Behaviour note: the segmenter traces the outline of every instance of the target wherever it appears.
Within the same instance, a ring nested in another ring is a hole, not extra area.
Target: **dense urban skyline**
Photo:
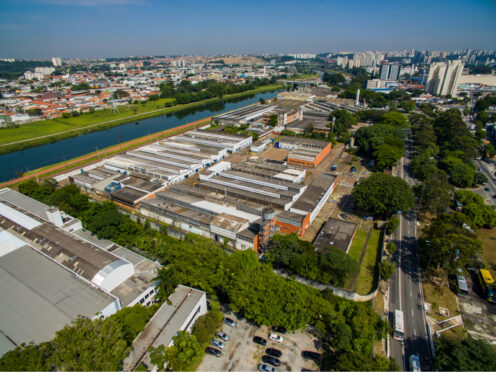
[[[0,42],[1,58],[45,58],[55,55],[63,57],[101,57],[134,55],[189,54],[322,52],[341,50],[374,50],[427,49],[451,50],[468,48],[477,49],[493,49],[496,44],[496,29],[494,25],[496,6],[493,1],[452,1],[399,3],[390,1],[377,2],[357,1],[352,3],[319,1],[230,2],[222,1],[210,2],[192,1],[185,3],[166,4],[156,0],[18,0],[1,0],[0,25],[2,36]]]

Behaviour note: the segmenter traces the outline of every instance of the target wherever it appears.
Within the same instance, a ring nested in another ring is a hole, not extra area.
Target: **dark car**
[[[273,366],[278,367],[280,364],[279,358],[278,360],[277,358],[267,355],[263,355],[262,358],[262,362],[269,364]]]
[[[280,326],[274,326],[272,329],[273,332],[276,332],[282,334],[286,334],[287,330],[284,327]]]
[[[353,173],[357,172],[356,171],[356,166],[355,168],[354,166],[350,168],[350,172]]]
[[[222,356],[222,352],[219,350],[215,348],[211,347],[207,347],[205,350],[206,353],[212,355],[217,356],[215,357],[220,357]]]
[[[486,187],[483,189],[487,192],[490,192],[492,190],[488,187]]]
[[[226,317],[223,318],[223,323],[229,326],[234,327],[236,326],[236,322],[230,318]]]
[[[267,342],[264,338],[258,336],[254,336],[253,338],[253,342],[263,346],[265,346]]]
[[[315,352],[311,351],[302,351],[302,353],[301,354],[304,359],[310,359],[315,361],[318,362],[320,361],[322,357],[320,353]]]
[[[266,354],[271,356],[273,357],[280,358],[282,356],[282,352],[280,350],[273,348],[267,348],[265,351]]]

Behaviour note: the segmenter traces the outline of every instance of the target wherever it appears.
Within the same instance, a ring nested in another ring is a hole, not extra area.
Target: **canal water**
[[[7,181],[18,176],[22,173],[52,164],[67,160],[107,147],[175,127],[220,113],[258,102],[261,97],[266,100],[276,96],[276,92],[267,92],[255,95],[209,104],[164,115],[128,123],[108,129],[94,132],[23,150],[6,154],[0,156],[0,182]]]

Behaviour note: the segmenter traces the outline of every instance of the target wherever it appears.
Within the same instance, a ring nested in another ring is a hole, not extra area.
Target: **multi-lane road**
[[[389,311],[392,315],[396,309],[402,310],[404,314],[404,339],[402,343],[394,339],[390,340],[390,354],[404,370],[410,370],[408,359],[411,354],[417,354],[420,359],[422,370],[432,370],[429,344],[426,326],[421,279],[417,251],[417,221],[416,214],[413,210],[400,216],[400,226],[394,234],[394,240],[398,247],[396,255],[398,269],[390,281],[389,292]],[[412,146],[411,139],[407,139],[405,155],[401,162],[398,175],[406,181],[411,187],[415,184],[411,174],[410,162],[412,155]]]

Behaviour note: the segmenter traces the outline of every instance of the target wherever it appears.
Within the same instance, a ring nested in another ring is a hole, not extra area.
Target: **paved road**
[[[403,343],[391,338],[390,348],[391,356],[396,359],[397,363],[406,370],[409,370],[408,359],[411,354],[417,354],[420,358],[422,370],[432,370],[423,303],[423,297],[417,251],[417,222],[415,212],[411,211],[400,216],[400,226],[395,233],[394,239],[398,247],[396,255],[398,269],[391,280],[389,290],[389,308],[390,314],[394,314],[394,310],[398,309],[404,311],[404,321],[405,335]],[[399,176],[411,185],[415,184],[410,172],[411,142],[406,140],[407,148],[399,170]]]
[[[488,179],[488,183],[483,187],[489,187],[491,191],[480,190],[479,194],[484,197],[486,203],[496,205],[496,199],[492,197],[496,194],[496,177],[494,176],[494,172],[492,172],[493,166],[488,164],[481,160],[474,160],[475,165],[478,169],[482,169],[482,171]]]

